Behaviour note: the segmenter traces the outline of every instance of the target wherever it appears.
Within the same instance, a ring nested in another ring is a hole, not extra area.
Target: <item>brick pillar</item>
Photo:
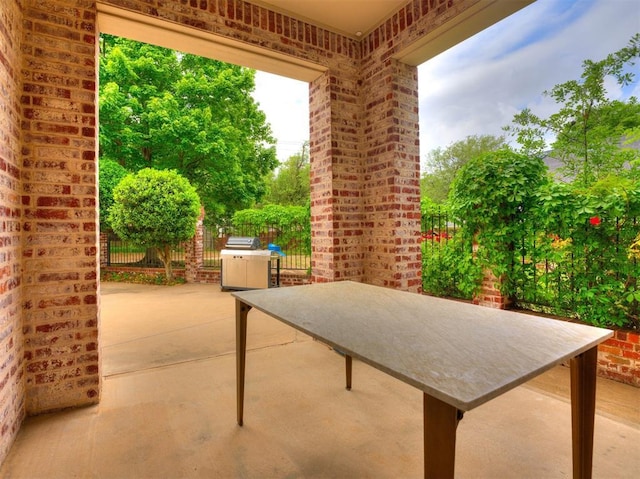
[[[312,263],[312,278],[313,282],[349,279],[416,292],[421,290],[420,209],[417,68],[389,59],[384,65],[372,60],[370,67],[329,71],[311,84],[310,95]]]
[[[420,209],[420,172],[417,68],[389,59],[381,61],[371,57],[363,68],[364,142],[363,149],[364,161],[364,190],[365,272],[366,282],[408,291],[419,292],[421,288]]]
[[[356,69],[345,68],[339,72],[328,72],[310,85],[310,131],[311,179],[312,282],[322,282],[349,279],[363,281],[362,244],[363,227],[362,200],[362,175],[361,158],[359,150],[360,112]]]
[[[499,309],[507,309],[511,302],[510,298],[502,295],[501,290],[501,286],[502,278],[498,278],[490,269],[485,269],[483,273],[482,283],[481,284],[480,289],[473,298],[473,303],[477,305]],[[474,257],[477,253],[479,245],[474,238],[473,247],[472,245]]]
[[[198,271],[202,268],[203,264],[204,240],[204,208],[201,208],[201,214],[196,223],[196,231],[194,236],[190,241],[186,242],[185,249],[185,281],[192,283],[197,282],[197,277]]]
[[[108,248],[108,239],[109,233],[101,231],[99,237],[99,243],[100,259],[99,261],[100,267],[104,267],[108,266],[108,257],[109,253]]]
[[[23,33],[20,48],[22,55],[22,106],[23,266],[23,329],[25,338],[26,392],[26,410],[29,415],[67,407],[98,403],[102,381],[99,372],[97,275],[98,267],[98,239],[96,153],[96,65],[95,2],[87,0],[57,0],[53,9],[50,2],[22,1]]]
[[[22,72],[20,66],[20,49],[23,19],[21,3],[11,0],[3,0],[0,9],[0,287],[0,464],[4,460],[25,416],[24,343],[22,329],[23,325],[21,308],[22,298],[22,242],[21,171],[21,154],[20,105]]]
[[[473,298],[473,303],[482,306],[500,309],[507,309],[511,303],[511,301],[509,297],[503,295],[500,290],[501,283],[501,279],[496,277],[491,270],[485,270],[480,290]]]

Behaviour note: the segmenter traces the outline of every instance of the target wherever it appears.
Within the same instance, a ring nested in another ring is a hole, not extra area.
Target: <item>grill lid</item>
[[[229,249],[246,250],[255,250],[260,248],[260,241],[258,237],[238,237],[232,236],[228,238],[225,248]]]

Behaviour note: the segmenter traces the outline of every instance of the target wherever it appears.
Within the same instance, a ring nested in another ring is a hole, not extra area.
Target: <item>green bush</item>
[[[168,280],[172,280],[171,251],[182,242],[189,240],[194,236],[197,221],[201,213],[200,199],[194,187],[183,177],[173,170],[155,170],[147,168],[133,174],[128,175],[113,189],[114,203],[110,210],[109,220],[115,233],[122,239],[140,245],[156,248],[159,256],[165,266],[165,273]]]
[[[432,219],[427,215],[434,213],[432,205],[424,204],[423,230],[423,291],[436,295],[469,298],[479,289],[484,271],[490,270],[500,279],[502,293],[516,300],[518,306],[574,318],[596,326],[640,328],[640,277],[639,254],[640,182],[620,177],[608,177],[587,188],[547,180],[543,163],[505,150],[477,157],[461,169],[455,180],[449,202],[456,222],[459,226],[453,239],[442,241],[442,218]],[[475,255],[470,252],[474,241],[476,245]]]
[[[259,236],[268,233],[272,230],[273,242],[278,244],[291,253],[311,255],[311,228],[309,207],[295,206],[267,205],[262,208],[240,210],[233,215],[232,222],[233,226],[242,230],[244,235]],[[251,225],[252,230],[248,232],[244,229],[247,225]]]
[[[451,190],[450,203],[453,214],[457,222],[464,225],[462,231],[465,236],[465,241],[477,243],[476,261],[481,269],[491,270],[497,278],[501,278],[501,289],[503,294],[510,295],[513,287],[510,274],[516,261],[516,246],[522,242],[532,210],[535,204],[537,191],[546,181],[546,167],[541,159],[532,159],[509,150],[503,149],[478,156],[470,161],[458,172]]]
[[[588,323],[601,326],[639,327],[640,299],[639,289],[640,268],[633,254],[633,245],[638,232],[638,219],[640,215],[640,183],[618,178],[610,178],[599,182],[587,189],[580,189],[568,184],[556,183],[550,184],[540,190],[538,205],[532,215],[538,233],[536,246],[527,244],[525,253],[531,270],[544,258],[553,266],[548,271],[540,272],[535,279],[538,292],[546,289],[553,292],[546,300],[554,313],[572,315]]]
[[[125,168],[115,161],[108,159],[101,158],[99,161],[99,205],[100,227],[102,231],[110,228],[108,220],[109,210],[113,204],[113,190],[128,173]]]
[[[463,235],[455,235],[451,238],[447,238],[441,233],[436,236],[432,233],[423,234],[421,246],[422,252],[422,276],[423,292],[437,296],[450,297],[464,299],[471,299],[476,292],[481,279],[482,272],[477,263],[474,263],[471,245],[463,240]]]

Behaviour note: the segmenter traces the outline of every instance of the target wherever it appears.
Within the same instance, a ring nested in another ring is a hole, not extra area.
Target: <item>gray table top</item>
[[[348,281],[290,287],[234,292],[236,298],[298,329],[463,411],[468,411],[523,383],[556,365],[593,347],[613,335],[610,330],[509,311],[505,311]]]

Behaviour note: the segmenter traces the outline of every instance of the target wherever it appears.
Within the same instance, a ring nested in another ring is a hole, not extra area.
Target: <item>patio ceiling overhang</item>
[[[278,52],[179,24],[97,2],[99,32],[126,37],[135,40],[174,49],[308,82],[312,81],[326,71],[326,67]],[[357,40],[363,39],[378,26],[406,4],[406,0],[307,0],[303,2],[296,0],[255,0],[254,3]],[[474,35],[530,4],[536,0],[478,0],[474,5],[444,19],[432,30],[418,40],[400,50],[393,57],[401,62],[416,66]]]

